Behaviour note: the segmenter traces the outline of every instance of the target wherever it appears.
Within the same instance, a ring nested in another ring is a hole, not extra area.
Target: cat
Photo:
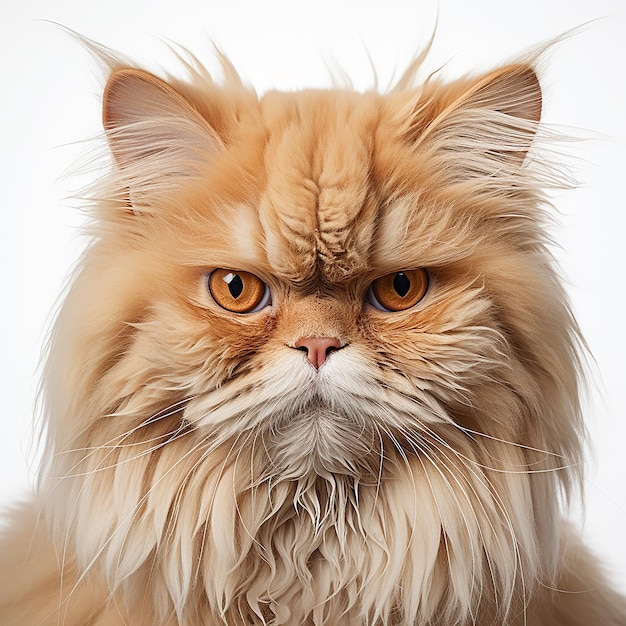
[[[112,165],[91,191],[93,237],[76,270],[51,336],[44,379],[46,414],[45,453],[36,500],[13,510],[0,542],[0,622],[6,626],[218,625],[361,626],[523,626],[626,626],[626,600],[610,587],[598,564],[562,518],[564,507],[580,488],[584,427],[580,409],[581,340],[548,245],[546,191],[560,182],[542,149],[542,93],[533,58],[447,82],[435,75],[415,85],[422,54],[388,92],[357,92],[347,88],[255,94],[222,55],[223,81],[217,83],[195,58],[180,56],[187,78],[161,78],[97,47],[109,75],[103,92],[103,123]]]

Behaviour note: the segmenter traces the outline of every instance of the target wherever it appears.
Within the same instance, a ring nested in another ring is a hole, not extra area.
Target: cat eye
[[[225,269],[215,269],[208,275],[208,287],[211,295],[216,303],[225,310],[239,314],[246,314],[260,311],[271,303],[271,294],[268,286],[256,276],[248,272]]]
[[[428,272],[424,269],[416,269],[391,273],[381,277],[372,282],[367,293],[367,301],[377,309],[387,312],[402,311],[412,307],[422,300],[428,290],[429,282]]]

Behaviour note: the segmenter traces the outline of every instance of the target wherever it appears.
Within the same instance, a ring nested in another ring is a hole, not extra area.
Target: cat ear
[[[210,159],[221,153],[224,148],[222,141],[208,122],[186,98],[164,81],[143,70],[129,68],[114,71],[109,78],[104,91],[102,117],[104,127],[112,154],[123,175],[131,196],[133,205],[151,191],[177,178],[186,178],[200,173]]]
[[[443,89],[443,94],[438,88],[415,108],[410,130],[414,141],[421,146],[429,145],[451,156],[456,155],[459,164],[465,163],[468,173],[493,175],[500,171],[510,173],[511,169],[520,166],[530,148],[537,131],[542,109],[542,97],[540,83],[533,68],[525,64],[514,64],[498,69],[477,79],[456,81]]]
[[[504,114],[519,120],[523,120],[533,123],[538,123],[541,117],[542,105],[541,87],[538,78],[534,69],[527,65],[518,64],[505,67],[490,73],[483,77],[469,89],[462,106],[469,108],[487,109]]]

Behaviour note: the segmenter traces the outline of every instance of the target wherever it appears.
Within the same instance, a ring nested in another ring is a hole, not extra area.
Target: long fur
[[[6,626],[149,624],[178,626],[260,624],[301,626],[412,625],[626,625],[626,602],[607,586],[596,564],[561,520],[562,507],[579,488],[584,430],[580,414],[580,338],[548,246],[546,188],[561,185],[557,170],[542,157],[541,94],[534,70],[525,62],[445,83],[434,77],[417,87],[410,80],[415,67],[388,94],[337,90],[255,95],[223,57],[224,83],[217,84],[192,56],[183,63],[188,78],[161,80],[100,49],[109,71],[103,119],[112,155],[111,171],[92,190],[93,238],[78,267],[52,335],[45,377],[46,449],[36,507],[19,510],[1,545],[0,617]],[[256,274],[271,287],[272,306],[250,315],[236,315],[216,306],[205,286],[211,268],[231,268]],[[413,268],[428,268],[430,289],[418,306],[390,315],[364,302],[369,284],[380,275]],[[304,336],[336,336],[343,345],[316,371],[294,343]]]

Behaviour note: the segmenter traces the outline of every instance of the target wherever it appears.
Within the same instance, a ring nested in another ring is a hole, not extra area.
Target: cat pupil
[[[227,282],[230,293],[233,298],[236,299],[240,296],[243,291],[243,283],[240,276],[237,274],[233,274],[231,273],[224,277],[224,281]]]
[[[404,297],[409,292],[410,286],[410,281],[406,274],[402,272],[400,272],[395,275],[393,282],[394,289],[399,296]]]

